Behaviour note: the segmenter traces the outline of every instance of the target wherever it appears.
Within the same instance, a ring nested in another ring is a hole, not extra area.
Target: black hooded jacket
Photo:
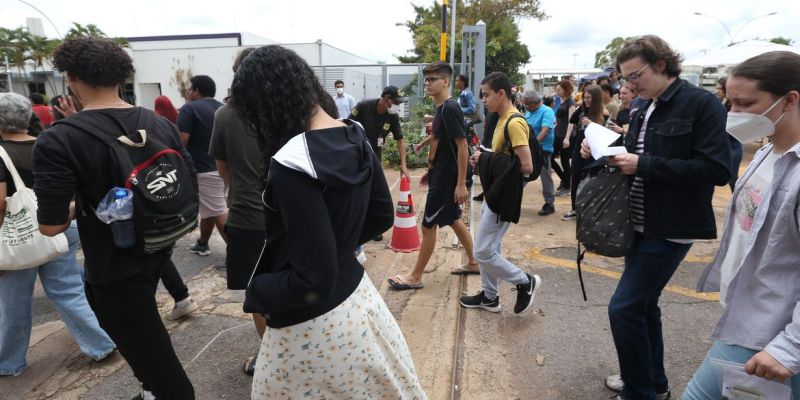
[[[353,293],[361,281],[364,270],[353,254],[356,247],[386,231],[393,224],[393,208],[391,196],[377,156],[372,150],[360,125],[346,120],[348,126],[311,131],[295,136],[273,156],[263,198],[266,210],[267,247],[261,264],[247,289],[244,307],[245,312],[264,314],[270,327],[277,328],[298,324],[324,314],[338,306]]]
[[[520,172],[520,162],[518,157],[504,153],[482,152],[479,157],[478,166],[482,186],[484,190],[486,203],[490,210],[498,215],[498,221],[518,223],[521,212],[521,204],[524,184]]]

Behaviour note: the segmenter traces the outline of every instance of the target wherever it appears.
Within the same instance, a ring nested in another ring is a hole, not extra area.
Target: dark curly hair
[[[133,62],[129,55],[118,45],[107,39],[95,38],[76,38],[66,40],[55,49],[53,56],[53,64],[56,69],[62,72],[66,72],[70,77],[78,79],[89,85],[97,87],[111,87],[123,84],[134,72]]]
[[[308,125],[317,105],[325,112],[334,118],[338,117],[337,108],[332,98],[323,88],[311,67],[293,51],[277,45],[271,45],[256,49],[242,61],[232,83],[232,93],[236,108],[243,119],[252,126],[255,132],[259,132],[259,142],[268,159],[290,139],[308,129]]]

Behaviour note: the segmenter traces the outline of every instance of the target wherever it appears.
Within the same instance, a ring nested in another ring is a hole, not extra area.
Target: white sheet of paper
[[[585,130],[585,135],[591,151],[593,158],[598,159],[604,156],[620,154],[627,152],[623,146],[617,146],[612,148],[608,147],[622,136],[596,123],[590,123]]]
[[[744,369],[744,364],[726,361],[712,358],[711,362],[714,367],[720,369],[723,377],[722,386],[722,399],[739,400],[789,400],[791,397],[791,387],[784,383],[768,380],[752,375],[747,374]]]

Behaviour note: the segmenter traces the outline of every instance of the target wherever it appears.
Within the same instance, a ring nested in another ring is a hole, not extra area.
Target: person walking
[[[393,207],[389,190],[378,159],[359,124],[335,119],[336,107],[308,64],[292,50],[273,45],[256,49],[242,61],[232,84],[233,100],[247,123],[253,125],[271,159],[263,199],[266,212],[265,220],[268,237],[261,268],[255,271],[246,293],[244,311],[265,315],[267,326],[257,360],[251,395],[252,399],[322,398],[341,399],[373,399],[382,398],[425,399],[409,350],[399,326],[353,252],[354,248],[388,229],[393,222]],[[286,80],[289,70],[294,78]]]

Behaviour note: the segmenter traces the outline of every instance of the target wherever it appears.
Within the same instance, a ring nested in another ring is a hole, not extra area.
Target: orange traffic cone
[[[411,196],[410,179],[406,176],[402,176],[400,183],[400,195],[397,205],[393,231],[390,247],[394,252],[413,252],[419,250],[420,246],[420,239]]]

